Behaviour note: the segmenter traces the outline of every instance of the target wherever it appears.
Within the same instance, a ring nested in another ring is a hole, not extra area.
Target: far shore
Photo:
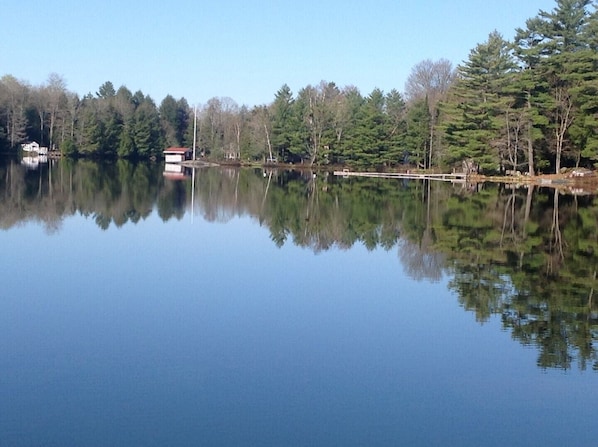
[[[468,183],[479,183],[488,182],[518,184],[528,184],[542,186],[578,185],[588,187],[594,187],[598,192],[598,172],[571,168],[565,172],[558,174],[552,174],[540,173],[533,176],[518,172],[512,175],[489,175],[473,173],[466,176]],[[429,170],[425,169],[419,169],[407,166],[390,169],[375,170],[355,167],[350,168],[345,165],[322,165],[306,163],[288,163],[243,162],[236,160],[224,161],[196,160],[182,163],[190,167],[221,166],[295,170],[303,170],[320,172],[325,171],[374,172],[394,174],[399,173],[418,173],[424,176],[428,174],[439,174],[444,172],[436,169]]]

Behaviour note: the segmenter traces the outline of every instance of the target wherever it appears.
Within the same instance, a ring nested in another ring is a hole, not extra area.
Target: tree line
[[[276,92],[272,103],[252,107],[240,106],[230,98],[213,98],[195,110],[184,100],[166,96],[159,105],[140,91],[133,93],[125,86],[115,89],[111,82],[104,83],[95,94],[88,94],[81,98],[66,89],[66,82],[54,73],[43,86],[32,86],[9,75],[0,78],[0,150],[15,150],[22,142],[33,140],[68,155],[104,157],[143,158],[159,156],[165,146],[191,146],[195,135],[200,155],[218,159],[359,167],[383,169],[405,164],[422,168],[459,168],[465,159],[482,172],[525,171],[531,175],[541,172],[559,172],[562,167],[594,167],[598,159],[598,13],[593,0],[557,0],[553,11],[541,11],[515,31],[514,40],[507,40],[497,32],[490,33],[487,40],[471,50],[468,59],[455,68],[448,60],[425,60],[413,67],[402,93],[395,89],[386,93],[377,88],[365,96],[354,86],[341,87],[327,81],[301,88],[295,95],[286,84]]]
[[[44,85],[34,87],[9,75],[0,78],[0,147],[4,152],[18,149],[20,144],[27,141],[36,141],[42,145],[71,156],[147,158],[161,154],[164,144],[181,144],[185,139],[189,121],[189,107],[185,99],[176,100],[169,94],[158,107],[150,96],[145,95],[140,91],[133,93],[124,85],[116,90],[111,82],[104,82],[95,95],[90,93],[81,98],[75,93],[67,91],[64,79],[56,74],[51,74]]]

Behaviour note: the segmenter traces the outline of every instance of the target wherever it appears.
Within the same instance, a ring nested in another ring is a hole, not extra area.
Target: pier
[[[365,172],[357,172],[345,170],[341,171],[335,171],[332,173],[336,176],[351,177],[365,177],[376,178],[399,179],[429,180],[448,181],[455,183],[466,183],[467,179],[467,174],[463,173],[413,173],[409,172],[395,173]]]

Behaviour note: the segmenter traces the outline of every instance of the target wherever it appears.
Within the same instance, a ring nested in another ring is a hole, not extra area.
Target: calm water
[[[594,445],[597,436],[595,404],[598,394],[598,307],[593,296],[598,242],[594,198],[557,195],[550,191],[509,191],[497,186],[474,191],[451,185],[352,180],[281,172],[200,170],[193,180],[172,181],[162,175],[162,165],[60,163],[30,171],[13,162],[0,167],[0,269],[3,281],[0,303],[0,446],[229,446],[566,445]]]

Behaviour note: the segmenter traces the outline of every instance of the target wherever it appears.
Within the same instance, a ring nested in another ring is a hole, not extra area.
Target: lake
[[[595,295],[598,260],[598,202],[594,195],[578,195],[546,189],[373,179],[344,179],[324,173],[220,168],[165,173],[163,165],[59,160],[30,169],[12,159],[0,162],[0,239],[3,286],[0,299],[0,446],[395,446],[399,445],[518,446],[594,445],[598,433],[594,413],[598,390],[598,304]]]

